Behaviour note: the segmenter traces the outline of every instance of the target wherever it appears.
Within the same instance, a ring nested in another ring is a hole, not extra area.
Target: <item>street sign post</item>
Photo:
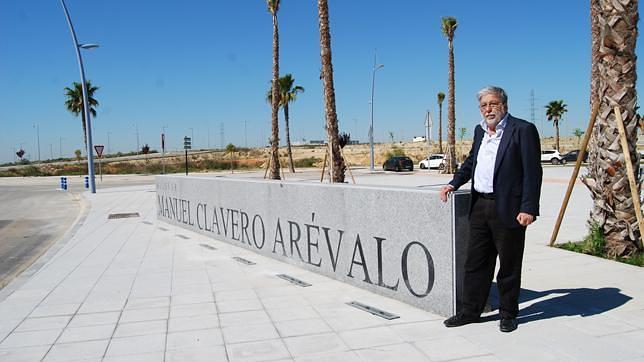
[[[161,133],[161,141],[162,159],[162,174],[165,174],[165,134],[163,133]]]
[[[104,149],[104,145],[97,145],[93,145],[99,159],[99,168],[100,180],[102,183],[102,156]]]
[[[185,170],[187,176],[188,174],[188,150],[192,149],[191,148],[191,138],[186,136],[184,138],[185,162]]]

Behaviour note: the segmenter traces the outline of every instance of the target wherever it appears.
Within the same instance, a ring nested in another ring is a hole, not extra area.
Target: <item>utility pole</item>
[[[136,145],[137,143],[136,149],[136,153],[138,157],[139,154],[139,135],[138,124],[135,123],[136,135]]]
[[[426,140],[429,147],[431,147],[431,139],[433,122],[431,116],[431,114],[429,110],[427,110],[426,115],[425,121],[426,131]]]
[[[39,132],[39,126],[36,122],[34,125],[35,130],[36,128],[37,138],[37,147],[38,161],[41,161],[40,147]]]
[[[225,149],[224,140],[224,124],[222,121],[220,124],[220,143],[221,147],[220,147],[222,150]]]
[[[62,150],[62,141],[63,137],[59,137],[59,155],[61,159],[63,157]]]

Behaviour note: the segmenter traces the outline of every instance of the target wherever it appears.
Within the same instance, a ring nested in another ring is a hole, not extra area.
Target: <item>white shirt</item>
[[[493,193],[494,191],[493,185],[494,177],[494,172],[496,157],[497,153],[504,130],[507,123],[508,113],[506,113],[495,129],[495,133],[490,134],[491,132],[488,128],[486,121],[482,120],[480,124],[484,132],[483,136],[477,157],[477,163],[474,174],[474,188],[477,192],[484,193]]]

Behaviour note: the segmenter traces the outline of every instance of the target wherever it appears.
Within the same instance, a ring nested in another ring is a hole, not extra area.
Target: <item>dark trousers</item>
[[[479,316],[483,311],[488,297],[495,268],[497,254],[501,265],[496,278],[499,294],[499,313],[502,318],[516,318],[518,311],[518,301],[520,289],[522,261],[525,242],[525,227],[512,228],[505,226],[498,217],[494,200],[478,197],[473,206],[470,217],[470,236],[465,263],[463,305],[463,313],[473,316]]]

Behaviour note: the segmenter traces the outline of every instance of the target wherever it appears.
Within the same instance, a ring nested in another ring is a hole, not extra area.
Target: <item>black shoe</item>
[[[451,317],[444,321],[444,325],[449,328],[453,327],[457,327],[465,325],[472,323],[478,323],[480,318],[481,317],[467,316],[462,314],[458,314]]]
[[[517,329],[518,325],[518,322],[516,318],[501,318],[499,326],[501,332],[511,332]]]

